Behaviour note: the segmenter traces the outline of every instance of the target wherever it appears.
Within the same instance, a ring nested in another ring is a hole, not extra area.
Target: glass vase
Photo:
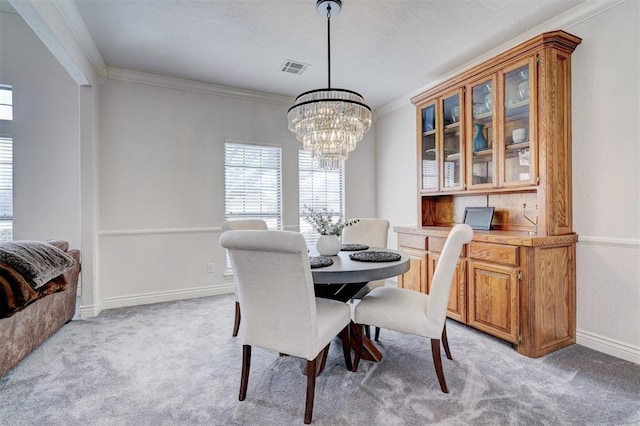
[[[484,126],[481,124],[474,124],[475,130],[473,141],[473,151],[476,152],[488,149],[488,143],[486,137],[484,136],[483,129]]]

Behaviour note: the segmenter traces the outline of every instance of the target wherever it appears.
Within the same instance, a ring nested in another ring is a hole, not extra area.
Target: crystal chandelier
[[[289,130],[295,133],[297,138],[302,144],[304,149],[310,151],[313,157],[318,160],[319,166],[324,169],[336,169],[340,167],[342,161],[346,160],[349,152],[356,148],[356,143],[362,139],[363,135],[371,126],[371,109],[365,104],[362,96],[358,93],[344,89],[331,89],[330,18],[340,12],[342,4],[341,0],[318,0],[316,6],[319,14],[327,16],[328,64],[328,85],[326,89],[319,89],[306,92],[297,97],[295,103],[288,111],[288,124]]]

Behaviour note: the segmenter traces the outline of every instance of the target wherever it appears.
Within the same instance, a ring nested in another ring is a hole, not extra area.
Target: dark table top
[[[389,278],[402,274],[409,270],[410,263],[407,255],[400,253],[401,257],[400,261],[388,262],[371,262],[355,261],[350,259],[349,255],[357,252],[351,251],[340,251],[337,256],[331,256],[334,262],[332,266],[312,269],[312,273],[314,284],[337,284],[362,283]],[[386,251],[396,253],[396,251],[384,248],[370,248],[369,251]],[[317,253],[310,253],[310,255],[317,255]]]

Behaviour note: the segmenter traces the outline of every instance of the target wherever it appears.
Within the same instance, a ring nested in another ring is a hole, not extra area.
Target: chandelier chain
[[[330,90],[331,86],[331,50],[330,29],[331,11],[331,7],[330,2],[327,6],[327,33],[328,55],[328,86],[327,86]]]

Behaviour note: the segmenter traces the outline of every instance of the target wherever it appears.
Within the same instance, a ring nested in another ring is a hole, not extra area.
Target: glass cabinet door
[[[533,68],[532,62],[528,61],[506,71],[504,75],[504,114],[503,153],[502,157],[503,165],[503,182],[505,186],[520,185],[527,185],[533,183],[533,151],[532,136],[533,132],[531,116],[531,105],[535,104],[530,100],[535,94],[531,72]]]
[[[468,179],[470,187],[494,186],[495,181],[494,141],[495,137],[494,116],[494,108],[496,96],[495,91],[496,86],[493,78],[469,85],[470,98],[469,107],[472,117],[470,121],[470,145],[468,149],[468,156],[471,160]]]
[[[463,162],[461,152],[462,143],[461,110],[461,92],[458,91],[450,96],[443,97],[440,103],[442,122],[442,129],[439,133],[441,136],[442,144],[441,155],[442,161],[440,165],[441,187],[442,190],[462,189],[462,180]]]
[[[431,104],[421,108],[421,131],[422,135],[421,140],[421,160],[420,168],[421,172],[420,181],[420,191],[436,191],[438,188],[438,180],[436,152],[436,104]]]

